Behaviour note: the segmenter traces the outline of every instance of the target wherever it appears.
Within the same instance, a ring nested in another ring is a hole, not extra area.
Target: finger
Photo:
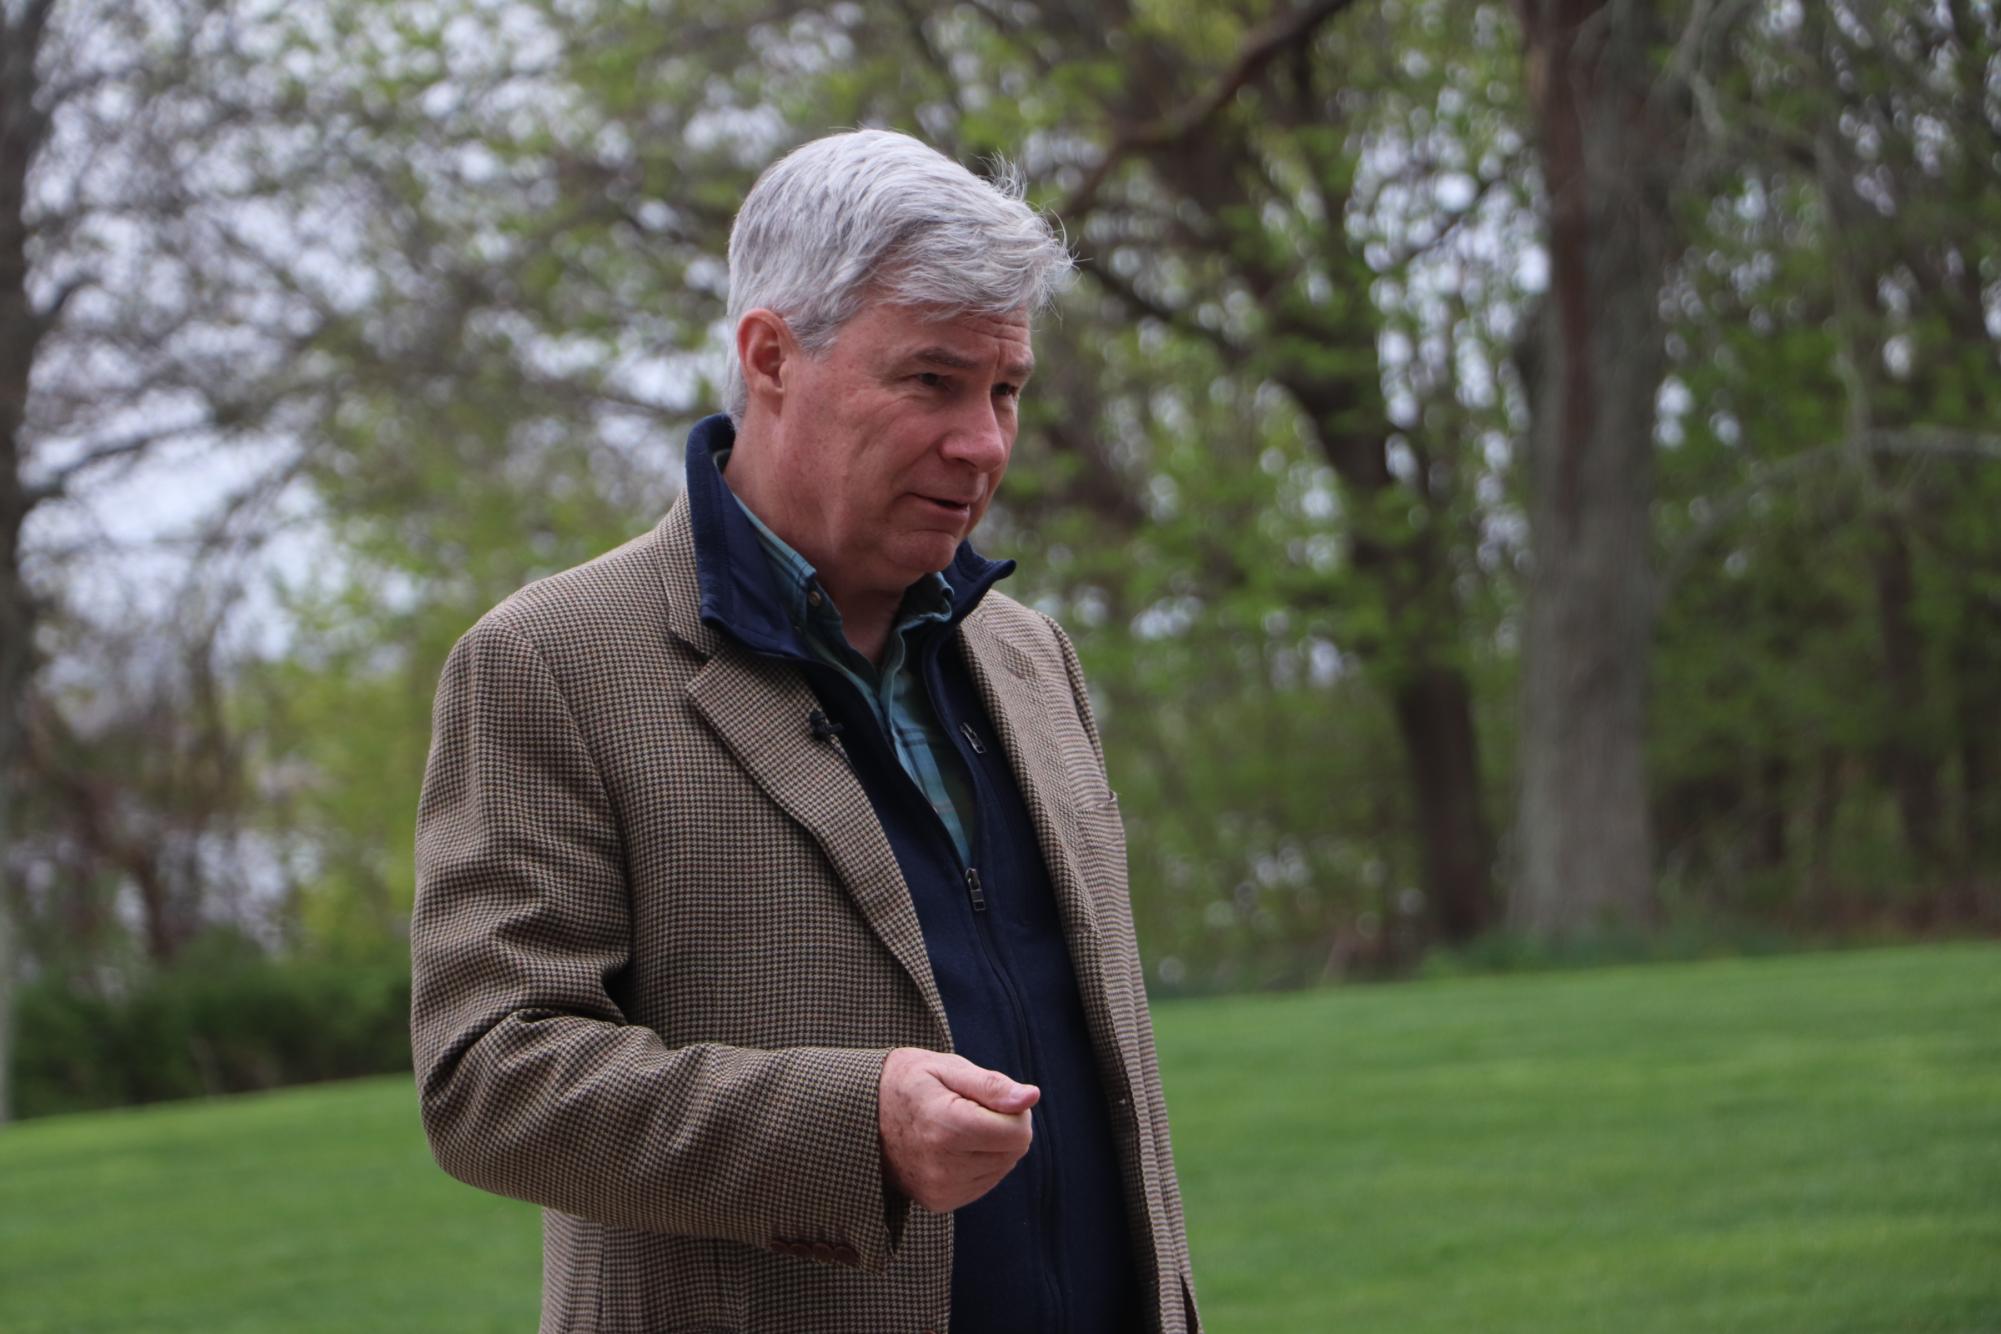
[[[940,1149],[941,1160],[959,1164],[988,1163],[998,1165],[1008,1165],[1019,1159],[1029,1146],[1032,1138],[1025,1123],[1020,1134],[1010,1135],[1007,1139],[962,1144]]]
[[[1020,1155],[1013,1152],[977,1151],[973,1152],[943,1151],[927,1163],[923,1174],[907,1193],[930,1209],[948,1211],[983,1195],[1008,1175],[1020,1161]]]
[[[975,1184],[982,1190],[989,1188],[1007,1175],[1021,1160],[1018,1156],[1010,1154],[984,1154],[951,1158],[943,1173],[954,1182]]]
[[[933,1069],[934,1076],[951,1091],[994,1112],[1005,1114],[1022,1112],[1035,1105],[1040,1095],[1037,1086],[1019,1083],[1001,1072],[982,1068],[962,1059],[956,1062],[942,1063]]]
[[[1032,1141],[1033,1127],[1031,1114],[1027,1111],[1008,1114],[994,1112],[961,1098],[944,1108],[940,1119],[949,1151],[955,1153],[1004,1153],[1017,1157],[1026,1152]]]

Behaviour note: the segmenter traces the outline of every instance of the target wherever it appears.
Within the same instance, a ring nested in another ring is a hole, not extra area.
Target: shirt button
[[[807,594],[806,599],[808,603],[811,607],[818,608],[822,605],[823,599],[822,595],[818,589],[810,589]]]

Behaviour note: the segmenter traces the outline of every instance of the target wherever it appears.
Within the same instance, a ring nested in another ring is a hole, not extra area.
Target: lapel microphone
[[[817,739],[828,740],[833,739],[844,730],[843,725],[830,720],[823,710],[816,708],[809,713],[808,720],[812,735]]]

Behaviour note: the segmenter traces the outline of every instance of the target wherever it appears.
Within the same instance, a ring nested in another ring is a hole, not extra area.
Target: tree
[[[1386,407],[1369,246],[1401,264],[1409,238],[1387,247],[1355,223],[1357,164],[1374,128],[1354,97],[1331,26],[1347,5],[1321,3],[1165,25],[1131,14],[1124,28],[1140,77],[1104,57],[1099,20],[1052,5],[1022,25],[994,23],[972,8],[933,16],[888,4],[661,29],[636,8],[609,2],[580,14],[524,4],[508,51],[454,52],[451,9],[392,25],[371,5],[342,7],[344,63],[323,71],[307,102],[371,192],[368,270],[394,276],[317,351],[346,367],[351,391],[319,429],[332,445],[311,473],[366,581],[389,571],[457,625],[525,578],[591,551],[583,535],[643,522],[660,466],[616,442],[671,440],[699,398],[728,220],[752,173],[806,127],[867,121],[912,127],[970,163],[996,148],[1021,153],[1088,252],[1090,283],[1041,334],[1050,368],[993,531],[1051,553],[1027,574],[1100,631],[1085,648],[1095,658],[1130,625],[1167,626],[1177,605],[1259,641],[1257,669],[1220,685],[1273,699],[1276,665],[1305,655],[1362,664],[1400,740],[1412,798],[1392,803],[1433,934],[1462,939],[1488,918],[1492,859],[1459,599],[1471,573],[1471,469],[1432,397],[1402,421]],[[1240,845],[1233,876],[1288,853],[1293,831],[1271,830]],[[1486,24],[1489,46],[1455,77],[1480,88],[1505,49]],[[1181,483],[1192,504],[1166,524],[1146,497]],[[1309,794],[1348,772],[1325,758],[1296,769]],[[382,649],[402,659],[437,640],[436,626]],[[361,114],[369,104],[431,107],[421,119]],[[534,543],[505,541],[506,524],[476,517],[488,503]],[[1413,21],[1439,41],[1453,18],[1428,11]],[[1380,839],[1381,801],[1356,825]],[[1113,703],[1136,694],[1101,672]],[[1289,460],[1278,478],[1264,470],[1273,450]],[[1137,569],[1142,544],[1166,568]],[[1400,894],[1403,875],[1369,892]],[[1225,435],[1201,433],[1213,410]]]
[[[277,19],[266,9],[220,0],[133,6],[89,0],[7,0],[0,4],[0,1120],[8,1114],[6,1084],[21,886],[14,881],[24,765],[24,728],[41,660],[40,629],[60,601],[54,585],[75,553],[63,551],[53,517],[109,477],[230,444],[268,443],[286,408],[307,390],[295,353],[315,335],[310,314],[294,296],[309,284],[286,263],[310,264],[273,198],[300,199],[312,166],[286,147],[286,98],[268,60]],[[236,533],[289,480],[286,451],[274,450],[219,510],[217,533]]]
[[[1682,71],[1662,57],[1666,37],[1658,6],[1603,0],[1519,0],[1548,211],[1549,291],[1525,372],[1532,410],[1527,453],[1531,563],[1525,616],[1519,826],[1523,854],[1511,914],[1524,929],[1548,936],[1649,921],[1654,912],[1654,872],[1645,758],[1654,597],[1651,569],[1655,404],[1666,361],[1658,301],[1679,242],[1673,227],[1674,188],[1684,172],[1690,126]]]
[[[1838,5],[1774,14],[1740,32],[1728,75],[1699,90],[1716,165],[1693,221],[1691,250],[1668,294],[1677,399],[1701,406],[1676,423],[1663,496],[1672,576],[1662,642],[1671,687],[1666,806],[1682,863],[1695,854],[1706,877],[1727,883],[1733,868],[1792,873],[1798,911],[1822,916],[1859,910],[1964,914],[1937,891],[1992,875],[1997,657],[1994,587],[1997,459],[1992,282],[2001,174],[1986,151],[2001,130],[2001,106],[1982,74],[1997,47],[1996,17],[1978,6]],[[1731,858],[1731,822],[1757,822],[1755,858]]]
[[[1346,561],[1338,579],[1288,568],[1279,604],[1353,655],[1390,708],[1411,793],[1410,843],[1418,852],[1427,918],[1436,937],[1463,942],[1492,920],[1492,848],[1466,656],[1461,584],[1467,558],[1465,443],[1389,413],[1378,347],[1386,328],[1355,193],[1363,154],[1377,128],[1357,88],[1396,86],[1409,62],[1374,56],[1477,16],[1479,5],[1422,6],[1380,21],[1342,0],[1316,0],[1243,12],[1209,11],[1172,23],[1117,7],[1084,16],[1060,4],[1036,6],[1031,21],[970,27],[955,18],[911,23],[913,38],[942,76],[928,91],[956,102],[962,117],[939,122],[962,152],[1017,140],[1055,172],[1054,211],[1080,240],[1086,276],[1102,299],[1075,312],[1106,329],[1133,320],[1212,349],[1221,375],[1276,390],[1290,426],[1330,470],[1339,499]],[[1295,564],[1296,558],[1253,546],[1212,565],[1197,599],[1225,602],[1260,563]],[[1120,434],[1115,413],[1065,414],[1083,450],[1114,448]],[[1477,45],[1454,52],[1462,78],[1496,54]],[[1112,467],[1128,491],[1144,488],[1137,469]],[[1215,474],[1231,472],[1228,447],[1212,443]],[[1103,56],[1106,30],[1117,34],[1118,61]],[[1210,515],[1220,533],[1236,531],[1222,515]],[[1477,162],[1478,146],[1456,146]]]
[[[64,977],[76,991],[97,992],[132,980],[128,956],[150,967],[170,967],[205,930],[227,916],[250,928],[251,871],[262,860],[245,844],[243,822],[253,803],[246,788],[245,735],[227,715],[226,656],[220,633],[228,619],[228,599],[189,587],[177,599],[182,615],[170,625],[142,615],[114,627],[64,615],[44,623],[43,642],[59,670],[46,673],[31,699],[23,761],[30,780],[14,849],[20,926],[42,974]],[[134,920],[136,939],[126,948],[124,918]]]

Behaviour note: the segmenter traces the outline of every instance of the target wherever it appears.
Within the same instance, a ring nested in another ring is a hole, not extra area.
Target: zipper
[[[1027,1007],[1012,974],[999,957],[994,924],[978,869],[963,860],[942,819],[932,812],[932,823],[950,859],[962,868],[982,954],[1012,1012],[1024,1063],[1022,1076],[1026,1082],[1040,1082]],[[1065,1329],[1065,1284],[1059,1275],[1058,1202],[1056,1197],[1054,1136],[1040,1107],[1031,1111],[1040,1145],[1041,1189],[1040,1230],[1045,1263],[1041,1267],[1045,1300],[1051,1303],[1049,1312]],[[922,796],[894,752],[894,746],[881,727],[873,727],[863,744],[879,747],[891,771]],[[991,835],[982,800],[985,785],[981,770],[962,754],[982,816],[978,837],[982,842]],[[940,693],[931,674],[938,671],[935,652],[917,665],[934,714],[942,714],[938,707]],[[956,730],[974,755],[984,757],[989,751],[971,724],[962,721]],[[838,688],[853,691],[853,686],[832,669],[817,661],[803,664],[816,674],[824,673],[839,680]]]
[[[1061,1277],[1058,1207],[1055,1173],[1056,1155],[1055,1140],[1046,1111],[1039,1106],[1030,1111],[1041,1153],[1034,1155],[1039,1161],[1041,1248],[1043,1252],[1042,1286],[1058,1331],[1068,1331],[1066,1285]],[[987,912],[987,903],[977,867],[966,865],[965,873],[976,929],[987,962],[1013,1011],[1025,1064],[1022,1078],[1039,1083],[1036,1045],[1025,1002],[1010,968],[1003,963],[997,938],[998,924]],[[984,799],[986,784],[983,768],[961,753],[977,804],[982,809],[978,837],[982,842],[991,837],[991,823]],[[940,680],[935,654],[923,663],[922,680],[934,712],[942,716]],[[956,730],[974,756],[985,757],[989,751],[970,721],[961,721]]]

